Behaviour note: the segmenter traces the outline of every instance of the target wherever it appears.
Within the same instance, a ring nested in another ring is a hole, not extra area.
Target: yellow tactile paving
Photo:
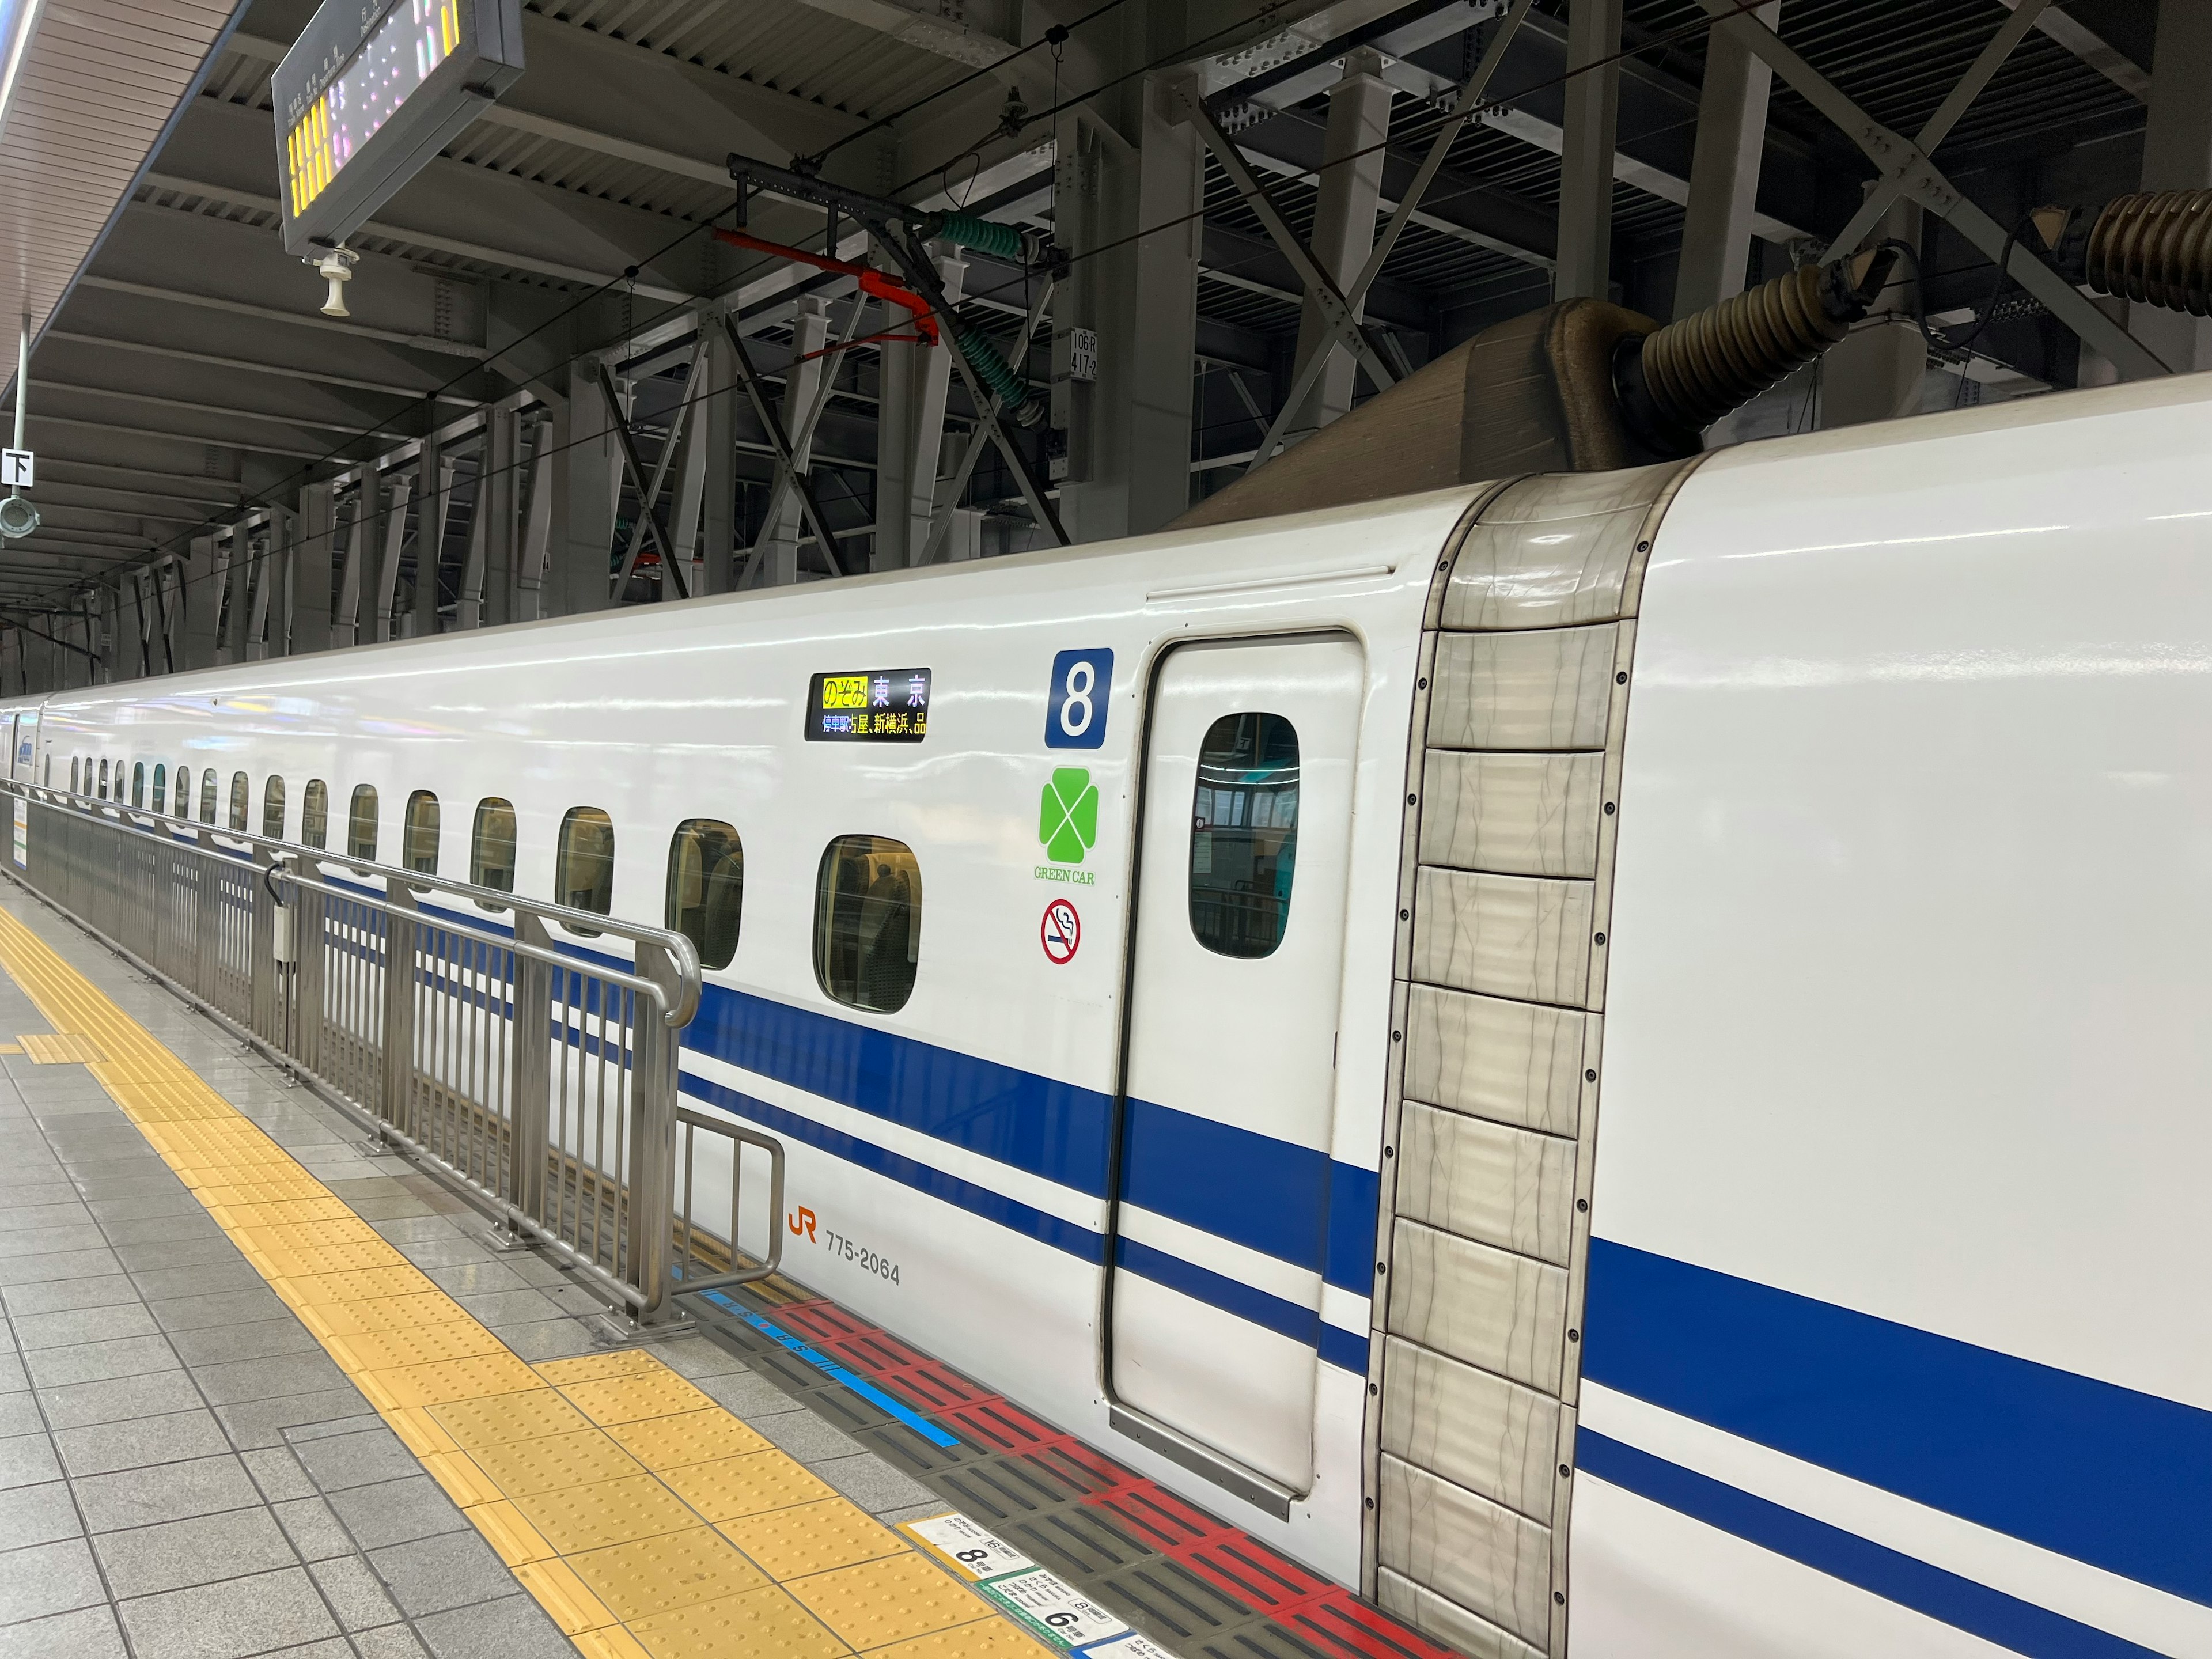
[[[106,1057],[85,1037],[72,1035],[29,1034],[17,1037],[21,1051],[38,1064],[82,1063],[102,1060]]]
[[[24,1052],[85,1064],[588,1659],[1018,1659],[1045,1651],[968,1589],[643,1350],[526,1365],[302,1167],[10,915],[0,910],[0,961],[57,1030],[21,1038]]]

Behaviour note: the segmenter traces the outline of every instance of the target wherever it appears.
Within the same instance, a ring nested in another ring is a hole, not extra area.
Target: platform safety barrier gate
[[[331,1096],[373,1120],[377,1133],[494,1203],[512,1232],[550,1247],[641,1324],[672,1316],[672,1293],[700,1291],[763,1278],[781,1263],[784,1147],[776,1138],[680,1103],[678,1035],[696,1012],[702,988],[696,950],[684,935],[258,836],[0,780],[14,823],[5,872]],[[765,1240],[750,1260],[738,1243],[747,1189],[765,1187]],[[629,950],[629,965],[599,949],[556,945],[554,928]]]

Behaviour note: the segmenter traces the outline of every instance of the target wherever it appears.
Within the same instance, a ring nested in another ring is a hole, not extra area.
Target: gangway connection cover
[[[283,183],[283,234],[286,251],[306,257],[343,242],[519,78],[524,65],[520,0],[325,0],[274,73],[272,93]]]

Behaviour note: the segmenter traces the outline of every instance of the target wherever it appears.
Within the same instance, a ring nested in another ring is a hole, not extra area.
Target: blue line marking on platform
[[[939,1427],[920,1413],[768,1320],[743,1308],[721,1291],[707,1291],[705,1297],[857,1394],[940,1448],[950,1449],[958,1444],[957,1438]]]

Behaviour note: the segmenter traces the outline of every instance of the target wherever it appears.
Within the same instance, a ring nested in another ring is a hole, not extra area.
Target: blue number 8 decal
[[[1097,749],[1103,745],[1106,732],[1109,701],[1112,687],[1113,652],[1108,648],[1061,650],[1054,657],[1049,689],[1045,733],[1046,747],[1061,749]]]

